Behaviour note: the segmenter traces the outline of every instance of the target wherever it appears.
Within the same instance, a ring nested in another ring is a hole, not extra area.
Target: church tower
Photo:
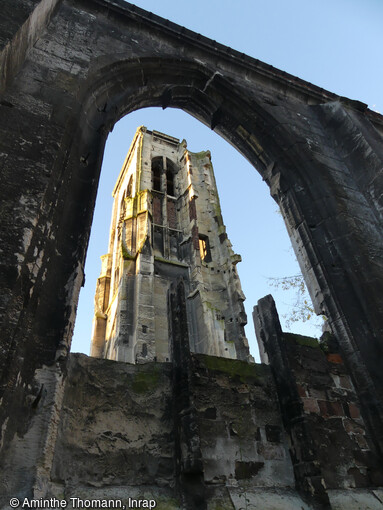
[[[114,202],[111,222],[108,254],[102,256],[102,270],[97,282],[95,298],[95,314],[93,324],[91,355],[131,363],[154,361],[172,361],[172,340],[169,326],[168,293],[170,286],[181,279],[184,283],[190,351],[228,358],[248,359],[249,351],[244,329],[247,320],[243,305],[244,298],[236,268],[241,257],[234,253],[224,225],[209,151],[194,153],[187,150],[186,142],[140,126],[136,133],[113,191]]]

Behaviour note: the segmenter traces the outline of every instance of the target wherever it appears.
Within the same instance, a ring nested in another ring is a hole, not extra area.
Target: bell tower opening
[[[152,159],[152,189],[156,191],[162,191],[161,186],[162,177],[163,169],[163,161],[162,157],[157,157]]]

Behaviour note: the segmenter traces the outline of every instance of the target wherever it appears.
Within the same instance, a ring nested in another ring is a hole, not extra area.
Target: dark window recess
[[[166,185],[167,189],[166,192],[168,195],[175,196],[175,189],[174,182],[175,168],[173,163],[167,157],[166,162]]]
[[[152,163],[152,189],[157,191],[161,191],[161,177],[163,169],[163,161],[162,157],[156,157],[158,158],[153,158]]]
[[[173,170],[167,170],[166,174],[167,188],[167,194],[173,196],[175,195],[174,190],[174,175],[172,171]]]
[[[145,357],[147,356],[148,352],[147,348],[147,344],[145,343],[143,343],[142,346],[142,356]]]
[[[191,221],[197,218],[196,209],[195,197],[194,197],[190,200],[189,205],[189,215],[190,221]]]
[[[148,327],[146,325],[142,325],[142,331],[143,333],[147,333]]]
[[[177,233],[175,232],[170,231],[169,234],[169,238],[170,252],[173,256],[178,258],[179,254],[179,250],[178,252],[179,246],[179,242]]]
[[[202,260],[206,262],[211,262],[212,258],[211,259],[211,254],[208,236],[202,235],[200,233],[199,238],[199,245],[201,261]]]
[[[154,227],[153,240],[153,246],[155,251],[158,251],[161,256],[164,256],[164,248],[163,229],[160,227]]]

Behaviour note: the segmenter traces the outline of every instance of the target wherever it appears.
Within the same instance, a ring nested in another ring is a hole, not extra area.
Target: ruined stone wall
[[[187,382],[176,379],[177,366],[170,363],[153,363],[134,365],[92,358],[80,354],[71,355],[50,476],[48,495],[68,500],[74,496],[87,499],[112,498],[127,501],[129,497],[154,499],[159,509],[241,509],[246,505],[264,510],[306,510],[324,508],[338,510],[376,510],[382,508],[382,471],[360,414],[359,404],[347,372],[338,354],[323,351],[314,339],[284,333],[290,366],[302,406],[301,420],[306,420],[310,436],[290,427],[286,421],[283,397],[274,379],[272,366],[194,354],[184,368]],[[308,459],[317,464],[327,500],[320,503],[316,500],[314,488],[303,490],[299,478],[305,475],[302,470]],[[203,500],[196,504],[188,493],[188,487],[179,471],[179,461],[185,470],[199,467],[203,479],[194,485],[195,496]],[[180,395],[186,392],[193,412],[188,418],[194,426],[185,432],[182,415],[178,407]],[[179,449],[185,452],[179,457]]]
[[[172,368],[170,364],[154,363],[142,365],[135,365],[92,358],[78,354],[71,354],[52,470],[52,484],[49,493],[68,499],[72,496],[96,499],[102,489],[103,497],[131,496],[152,497],[159,501],[174,499],[174,415],[172,401]],[[178,508],[170,504],[169,508]]]
[[[173,386],[173,364],[151,363],[140,365],[133,365],[74,354],[70,358],[51,475],[49,494],[69,500],[70,497],[96,498],[101,495],[112,498],[144,497],[156,499],[159,509],[182,508],[183,488],[177,477],[177,446],[175,429],[178,419],[175,412],[176,396],[181,389]],[[191,361],[191,398],[196,411],[196,428],[194,432],[200,445],[206,505],[213,508],[240,508],[245,498],[257,488],[269,488],[271,494],[276,487],[293,494],[294,490],[294,479],[292,466],[288,451],[287,438],[282,426],[277,396],[270,370],[267,366],[195,354]]]
[[[193,358],[193,400],[196,410],[200,439],[204,478],[208,494],[213,500],[217,499],[223,508],[240,507],[245,504],[248,497],[253,505],[256,499],[255,493],[257,488],[269,488],[278,492],[278,487],[283,490],[295,488],[294,475],[288,448],[288,439],[283,428],[276,390],[270,370],[267,366],[208,356],[196,355]]]
[[[276,385],[284,426],[290,437],[290,451],[297,487],[306,494],[310,494],[317,505],[337,508],[339,496],[343,505],[349,504],[353,497],[351,489],[357,489],[356,494],[363,493],[363,489],[383,486],[383,471],[379,457],[379,447],[362,415],[365,403],[360,401],[356,393],[351,376],[339,352],[339,345],[336,339],[328,332],[323,335],[321,343],[313,338],[282,332],[274,302],[270,295],[260,300],[254,310],[254,320],[258,341],[261,347],[262,359],[270,365]],[[366,501],[375,499],[371,489],[367,494]],[[349,489],[341,497],[338,492],[344,489]]]
[[[383,449],[382,295],[382,243],[382,117],[361,104],[330,93],[119,0],[70,0],[30,2],[17,0],[5,3],[7,21],[1,25],[0,41],[9,41],[1,50],[0,124],[1,206],[0,242],[1,248],[0,300],[1,340],[0,360],[1,380],[1,471],[3,483],[0,496],[5,500],[10,493],[34,493],[38,466],[50,466],[48,444],[58,408],[80,286],[104,145],[108,132],[122,115],[144,106],[181,107],[224,137],[259,170],[280,206],[317,311],[325,311],[339,342],[341,353],[356,389],[369,436]],[[315,474],[316,465],[301,464],[310,471],[310,481],[320,484],[321,477]],[[306,423],[300,410],[297,421],[288,427]],[[280,401],[289,395],[277,384]],[[28,16],[35,6],[37,24]],[[12,484],[8,483],[10,473],[14,474]],[[278,372],[285,374],[283,362]],[[291,376],[285,375],[290,388]]]

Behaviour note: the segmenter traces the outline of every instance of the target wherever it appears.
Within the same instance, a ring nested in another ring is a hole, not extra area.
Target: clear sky
[[[383,113],[383,0],[236,0],[204,0],[185,1],[179,0],[136,0],[136,5],[256,58],[337,94],[367,103],[371,109]],[[299,272],[281,216],[277,212],[277,206],[269,195],[269,190],[255,169],[233,148],[212,131],[190,116],[180,110],[151,108],[137,111],[125,117],[116,125],[107,142],[85,271],[87,285],[81,290],[72,351],[89,353],[95,287],[101,266],[99,257],[107,251],[112,202],[111,193],[136,129],[140,125],[163,132],[181,139],[186,138],[189,150],[196,152],[210,148],[220,197],[224,221],[235,252],[242,255],[243,262],[237,266],[246,298],[245,304],[248,316],[247,334],[252,353],[256,355],[256,343],[253,331],[251,312],[258,299],[271,292],[274,296],[284,329],[287,329],[283,316],[290,313],[295,296],[272,288],[269,278],[293,275]],[[320,335],[320,329],[310,322],[303,324],[295,324],[291,330],[303,334]]]

